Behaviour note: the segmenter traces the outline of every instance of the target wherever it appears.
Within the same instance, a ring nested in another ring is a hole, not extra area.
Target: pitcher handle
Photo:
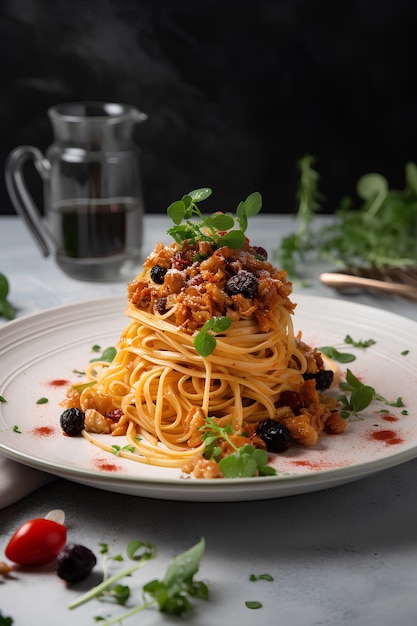
[[[11,200],[17,214],[22,217],[44,256],[49,256],[51,252],[51,245],[44,227],[41,213],[28,189],[24,179],[23,168],[25,164],[28,160],[33,160],[36,169],[44,181],[49,177],[50,167],[50,163],[44,156],[40,150],[35,147],[23,145],[14,149],[9,155],[6,163],[5,172],[6,185]]]

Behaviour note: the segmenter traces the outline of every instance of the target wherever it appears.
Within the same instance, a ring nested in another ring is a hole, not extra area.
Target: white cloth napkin
[[[55,477],[47,473],[24,465],[0,455],[0,509],[4,508],[16,502],[40,487],[54,480]]]

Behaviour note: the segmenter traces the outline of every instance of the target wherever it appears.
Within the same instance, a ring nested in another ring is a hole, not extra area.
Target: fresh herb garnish
[[[398,397],[395,401],[390,401],[380,394],[376,393],[376,399],[381,401],[388,405],[389,406],[398,408],[404,406],[404,403],[402,397]]]
[[[262,608],[262,604],[258,601],[246,601],[245,604],[246,607],[250,609],[258,609]]]
[[[404,407],[403,399],[399,397],[394,401],[390,401],[376,391],[372,386],[366,385],[359,380],[348,368],[346,374],[346,381],[339,384],[340,389],[347,392],[350,396],[342,395],[339,399],[345,409],[341,411],[342,418],[346,418],[358,414],[369,406],[374,399],[385,403],[386,405],[394,407]]]
[[[81,371],[76,369],[73,369],[72,372],[77,375],[80,376],[85,376],[85,371]]]
[[[2,396],[0,396],[0,401],[1,403],[5,403],[8,401]]]
[[[270,574],[266,573],[258,575],[252,574],[250,575],[249,580],[253,582],[261,580],[269,581],[273,581],[274,580],[272,576]]]
[[[245,234],[248,224],[248,218],[257,214],[261,210],[262,204],[261,194],[255,192],[248,196],[245,201],[240,202],[236,211],[236,218],[238,229],[235,228],[235,219],[230,213],[214,213],[210,215],[203,215],[197,204],[211,196],[212,190],[208,188],[202,188],[191,191],[180,200],[173,202],[166,211],[175,225],[167,231],[177,243],[182,244],[185,240],[195,244],[199,241],[209,241],[215,248],[226,246],[237,250],[244,246],[246,239]]]
[[[0,609],[0,626],[12,626],[12,625],[14,622],[13,618],[9,616],[10,617],[3,616],[3,615]]]
[[[350,415],[359,413],[369,406],[372,401],[376,398],[376,392],[374,388],[361,382],[358,378],[354,376],[350,369],[347,369],[346,376],[346,382],[339,383],[340,388],[350,394],[349,396],[343,396],[339,399],[345,408],[341,413],[343,417],[349,417]]]
[[[346,335],[344,339],[344,342],[358,348],[363,348],[365,349],[373,345],[375,345],[376,341],[372,339],[362,340],[354,340],[350,335]]]
[[[151,544],[143,542],[135,542],[135,546],[134,550],[128,548],[128,553],[131,559],[137,560],[136,564],[110,577],[105,576],[103,582],[97,585],[74,601],[69,605],[68,609],[73,609],[78,607],[94,598],[102,599],[110,590],[110,598],[112,595],[112,590],[116,582],[125,577],[130,575],[145,565],[147,561],[155,557],[156,553],[156,548]],[[108,554],[108,544],[99,544],[101,547],[100,553],[104,555]]]
[[[342,352],[335,346],[322,346],[317,349],[328,357],[339,363],[348,363],[352,362],[356,360],[356,356],[350,353]],[[353,339],[350,335],[346,335],[344,339],[344,344],[352,345],[353,347],[358,348],[365,349],[372,346],[376,343],[374,339],[360,340],[358,341]]]
[[[91,381],[77,385],[72,385],[72,388],[81,394],[84,389],[86,389],[96,384],[96,381]]]
[[[48,403],[48,398],[44,397],[39,398],[36,402],[36,404],[40,404],[39,405]]]
[[[111,446],[112,449],[111,452],[116,455],[116,456],[120,454],[120,452],[124,450],[127,451],[134,453],[135,452],[135,448],[133,446],[127,445],[126,445],[122,447],[116,444]]]
[[[237,447],[232,441],[229,435],[234,434],[230,423],[226,427],[222,427],[215,423],[214,418],[207,418],[204,425],[201,427],[202,433],[202,438],[205,444],[204,456],[209,459],[216,460],[222,473],[225,478],[236,478],[273,475],[276,475],[276,469],[268,465],[268,455],[266,451],[258,448],[250,444],[246,444],[241,447]],[[230,454],[220,459],[221,451],[221,440],[225,441],[234,451]]]
[[[214,335],[207,331],[211,331],[215,333],[220,333],[226,331],[230,326],[232,322],[231,318],[225,316],[221,317],[213,317],[205,323],[201,330],[196,335],[194,339],[194,345],[197,351],[201,356],[206,357],[210,355],[216,347],[217,341]]]
[[[198,571],[199,565],[205,549],[205,540],[201,538],[201,541],[188,550],[173,558],[169,564],[164,578],[161,581],[156,579],[148,583],[143,587],[144,593],[149,595],[153,600],[147,603],[148,607],[153,602],[158,602],[159,610],[162,612],[174,615],[181,615],[185,612],[191,609],[192,606],[187,596],[195,596],[206,600],[208,597],[208,589],[205,583],[193,580],[194,574]]]
[[[359,198],[359,207],[351,197],[344,197],[335,212],[331,223],[318,228],[313,219],[321,208],[318,187],[319,176],[314,167],[314,159],[310,156],[305,156],[299,163],[301,173],[298,194],[300,200],[296,218],[299,226],[294,233],[283,239],[280,250],[276,251],[275,256],[293,279],[299,276],[298,265],[305,260],[307,255],[324,260],[339,268],[367,266],[366,267],[400,266],[417,263],[417,166],[413,163],[407,163],[405,167],[405,186],[403,190],[390,189],[388,182],[384,176],[372,173],[362,176],[357,182],[357,194]]]
[[[115,347],[108,347],[102,352],[101,356],[90,360],[90,362],[104,361],[107,362],[111,363],[114,359],[117,353],[117,351]]]
[[[104,622],[102,626],[107,626],[118,623],[139,612],[156,604],[161,612],[178,616],[190,610],[192,606],[189,596],[204,599],[208,599],[208,587],[203,581],[194,581],[194,575],[198,570],[205,548],[205,540],[201,539],[198,543],[188,550],[172,558],[162,580],[154,579],[143,586],[144,603],[131,609],[125,613]],[[136,548],[145,549],[137,565],[122,572],[104,581],[69,605],[70,610],[75,608],[95,597],[99,599],[110,597],[119,604],[125,604],[130,594],[130,588],[124,585],[113,585],[120,579],[131,574],[145,564],[147,560],[155,555],[155,551],[151,545],[138,542],[133,542],[137,544]],[[137,559],[135,547],[130,544],[131,548],[130,552]]]
[[[406,356],[408,355],[410,351],[408,349],[406,350],[405,350],[400,353],[402,356]]]
[[[348,353],[343,353],[339,351],[336,347],[332,346],[323,346],[317,349],[329,358],[341,363],[348,363],[353,361],[357,358],[354,354]]]
[[[19,429],[18,425],[14,425],[13,428],[13,432],[21,434],[21,430]]]
[[[4,275],[0,273],[0,316],[10,320],[14,319],[16,315],[16,311],[9,301],[7,297],[9,293],[9,284],[7,279]]]

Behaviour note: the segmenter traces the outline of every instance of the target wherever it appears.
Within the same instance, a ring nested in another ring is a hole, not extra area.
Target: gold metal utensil
[[[344,272],[328,272],[320,274],[320,281],[325,285],[341,291],[358,289],[372,292],[376,292],[400,296],[410,300],[417,300],[417,266],[409,266],[398,268],[394,267],[376,268],[350,268]]]

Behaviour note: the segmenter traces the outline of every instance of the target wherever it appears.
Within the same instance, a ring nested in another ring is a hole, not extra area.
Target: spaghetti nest
[[[205,448],[202,436],[206,417],[214,418],[219,426],[230,425],[236,437],[249,437],[256,446],[266,447],[256,434],[256,425],[266,419],[277,420],[287,424],[294,438],[308,445],[314,443],[330,417],[332,408],[319,400],[313,376],[324,369],[320,354],[306,346],[294,334],[292,316],[295,305],[290,301],[291,283],[287,281],[285,272],[276,269],[266,260],[266,253],[262,248],[251,247],[248,241],[243,249],[215,248],[209,243],[158,245],[145,261],[144,270],[128,287],[128,306],[126,313],[131,320],[119,340],[114,361],[110,364],[102,362],[89,364],[88,375],[93,384],[78,394],[73,390],[68,393],[67,407],[78,405],[86,414],[84,436],[97,445],[112,449],[94,434],[107,433],[125,436],[128,442],[119,453],[134,460],[156,465],[184,467],[198,475],[195,462],[187,466],[187,460],[201,459]],[[231,321],[229,329],[216,334],[215,349],[203,356],[196,348],[195,338],[213,318],[228,317]],[[303,411],[296,415],[293,397],[301,398]],[[214,468],[210,466],[209,477],[219,475]]]

